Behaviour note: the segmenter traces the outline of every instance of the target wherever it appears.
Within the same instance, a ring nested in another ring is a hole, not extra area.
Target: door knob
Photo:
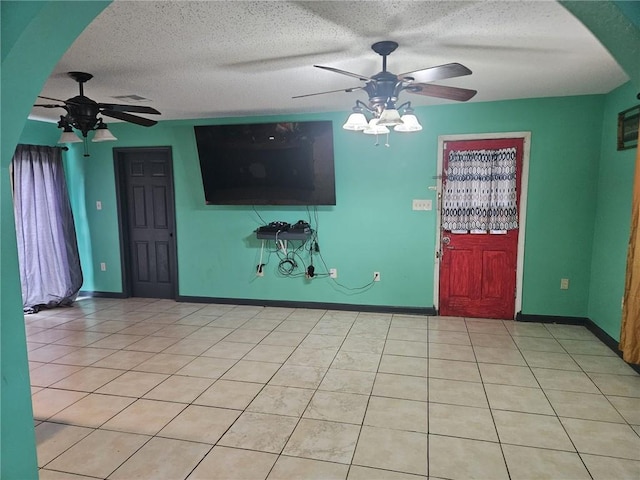
[[[444,236],[443,238],[442,236],[441,242],[446,245],[448,245],[449,244],[451,240],[450,237],[446,236]]]

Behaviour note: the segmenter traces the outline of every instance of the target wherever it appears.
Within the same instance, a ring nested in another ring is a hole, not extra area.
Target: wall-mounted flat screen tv
[[[308,121],[253,124],[194,126],[206,203],[216,205],[336,205],[334,165],[333,130],[331,121]]]

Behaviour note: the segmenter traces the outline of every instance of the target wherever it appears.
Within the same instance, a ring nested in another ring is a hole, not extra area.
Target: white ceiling
[[[435,83],[479,90],[472,103],[510,99],[607,93],[629,79],[595,37],[559,3],[548,1],[308,1],[118,1],[114,1],[90,24],[61,59],[42,90],[41,95],[65,100],[78,94],[78,85],[65,74],[69,71],[91,72],[95,77],[85,85],[85,95],[102,103],[133,103],[114,97],[136,95],[148,99],[140,103],[161,110],[160,120],[328,111],[349,111],[357,99],[367,101],[365,92],[342,92],[296,99],[291,96],[363,85],[356,79],[312,67],[316,63],[370,76],[382,70],[381,58],[369,48],[377,40],[395,40],[400,46],[388,59],[388,71],[400,73],[452,62],[462,63],[473,71],[472,75]],[[400,101],[411,100],[414,106],[449,103],[450,101],[403,93]],[[60,109],[33,108],[31,118],[55,121],[64,111]]]

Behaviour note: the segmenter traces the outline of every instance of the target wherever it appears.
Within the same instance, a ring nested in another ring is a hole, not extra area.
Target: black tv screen
[[[336,205],[334,171],[333,130],[331,121],[308,121],[253,124],[201,126],[194,126],[206,203],[217,205]]]

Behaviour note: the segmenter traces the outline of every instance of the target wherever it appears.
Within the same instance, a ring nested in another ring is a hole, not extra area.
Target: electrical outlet
[[[565,290],[569,289],[569,279],[567,278],[562,278],[560,284],[560,289]]]
[[[256,276],[261,277],[265,276],[264,275],[264,264],[261,264],[256,266]]]
[[[100,270],[102,271],[106,271],[107,269],[106,264],[105,262],[101,262],[100,265]]]
[[[333,268],[329,269],[329,274],[330,278],[337,278],[338,276],[337,270],[336,268]]]
[[[415,210],[432,210],[432,200],[428,199],[414,199],[412,209]]]
[[[380,276],[380,272],[374,272],[374,279],[373,279],[375,282],[379,282],[381,280]]]
[[[102,202],[98,200],[97,202],[96,200],[96,210],[102,210]]]

